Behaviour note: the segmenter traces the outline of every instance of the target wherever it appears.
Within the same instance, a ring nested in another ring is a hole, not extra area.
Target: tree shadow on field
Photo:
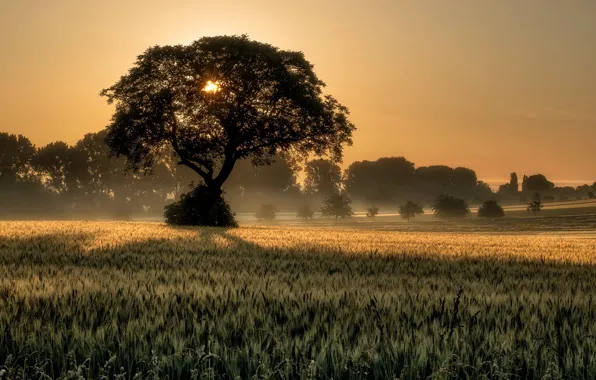
[[[96,237],[91,234],[72,234],[0,237],[0,274],[4,274],[4,282],[0,279],[0,306],[9,293],[10,280],[34,278],[36,273],[52,267],[53,275],[60,276],[65,272],[69,281],[88,275],[92,275],[101,288],[77,293],[65,292],[75,306],[79,301],[84,307],[69,310],[81,327],[99,324],[90,315],[111,315],[103,323],[113,322],[116,327],[132,321],[129,311],[134,310],[143,318],[139,332],[153,324],[160,336],[168,337],[168,322],[186,326],[190,334],[202,329],[209,331],[220,320],[232,321],[244,317],[238,312],[243,308],[259,315],[260,328],[283,329],[276,327],[287,323],[298,341],[322,326],[333,326],[344,322],[347,327],[339,342],[367,320],[378,324],[371,328],[376,334],[377,328],[395,339],[403,339],[403,331],[414,331],[422,325],[430,329],[443,327],[448,340],[450,332],[461,328],[460,334],[452,335],[462,339],[479,324],[494,336],[500,336],[502,328],[520,333],[527,325],[542,326],[537,339],[548,339],[560,332],[561,352],[568,345],[582,343],[564,327],[579,326],[576,334],[587,334],[588,320],[594,308],[587,300],[596,285],[596,266],[538,260],[508,260],[485,257],[446,257],[416,254],[384,255],[364,251],[353,254],[307,252],[303,254],[298,250],[263,246],[239,237],[228,229],[175,227],[186,234],[164,238],[155,237],[89,249]],[[243,333],[243,324],[220,325],[220,334],[227,339]],[[351,324],[350,312],[364,316],[360,322]],[[200,323],[212,323],[193,327],[189,315]],[[488,333],[475,334],[480,344]],[[84,360],[88,353],[82,348],[78,359]],[[57,302],[56,316],[64,311]],[[113,332],[115,339],[123,336],[119,330]],[[200,314],[187,314],[187,310],[200,310]],[[23,318],[23,332],[29,327]],[[11,355],[18,348],[4,350]],[[395,331],[389,326],[397,326],[404,330]],[[162,326],[159,320],[169,315]],[[54,300],[63,301],[59,294]],[[399,307],[400,313],[392,311]]]
[[[179,270],[189,266],[197,266],[209,259],[210,269],[220,266],[223,271],[237,268],[237,261],[254,268],[260,265],[281,273],[287,265],[303,269],[306,276],[319,276],[353,275],[371,276],[382,275],[415,277],[422,281],[437,281],[444,278],[457,285],[482,281],[495,287],[507,280],[517,280],[520,286],[533,280],[547,278],[549,283],[566,286],[568,290],[576,286],[582,289],[596,283],[596,265],[582,264],[535,259],[478,257],[447,257],[436,255],[408,253],[387,255],[377,254],[364,248],[360,252],[345,254],[338,252],[315,252],[310,245],[304,248],[304,252],[297,248],[266,247],[242,238],[223,228],[177,227],[173,229],[191,232],[191,237],[151,238],[98,247],[92,247],[97,236],[91,233],[73,233],[9,236],[0,236],[0,265],[9,268],[45,267],[85,267],[99,270],[110,268],[132,270]]]
[[[85,247],[94,241],[96,235],[89,233],[72,233],[52,234],[48,233],[29,235],[24,230],[22,235],[4,236],[0,235],[0,265],[5,265],[18,264],[25,265],[30,264],[39,265],[60,264],[64,258],[80,256],[85,251]]]

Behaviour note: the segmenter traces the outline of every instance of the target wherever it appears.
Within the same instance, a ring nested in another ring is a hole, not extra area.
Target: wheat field
[[[596,240],[592,234],[502,233],[447,231],[401,231],[356,227],[245,226],[237,229],[174,228],[158,223],[72,222],[0,222],[0,379],[50,378],[255,379],[352,379],[484,378],[489,379],[594,378],[596,373],[596,305],[593,298],[596,281]]]

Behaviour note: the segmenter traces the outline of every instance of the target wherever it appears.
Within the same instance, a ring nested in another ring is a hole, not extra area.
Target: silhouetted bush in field
[[[414,202],[410,201],[407,202],[407,203],[400,206],[399,211],[400,216],[404,219],[408,220],[424,213],[422,205],[420,205]]]
[[[221,195],[216,196],[204,186],[198,186],[196,189],[189,193],[182,195],[180,201],[171,204],[165,207],[165,219],[168,224],[179,225],[229,227],[237,227],[238,225],[235,219],[235,215]]]
[[[265,205],[261,205],[258,211],[256,212],[255,217],[260,220],[274,220],[276,217],[276,213],[279,211],[275,205],[267,204]]]
[[[502,217],[505,215],[502,207],[494,200],[487,200],[483,205],[479,207],[478,212],[478,217]]]
[[[469,215],[470,211],[467,203],[464,199],[457,198],[447,194],[441,194],[435,203],[432,207],[435,216],[452,218],[453,217],[464,217]]]

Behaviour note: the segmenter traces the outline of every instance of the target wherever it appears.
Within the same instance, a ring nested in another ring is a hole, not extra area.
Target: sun
[[[216,93],[222,90],[220,86],[219,81],[212,82],[214,81],[209,80],[203,89],[204,92],[212,93]]]

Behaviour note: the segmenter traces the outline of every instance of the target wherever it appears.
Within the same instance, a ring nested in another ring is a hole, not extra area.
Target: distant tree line
[[[533,198],[538,194],[544,201],[566,201],[582,199],[593,199],[596,188],[596,181],[592,185],[586,184],[575,187],[568,186],[562,187],[557,187],[542,174],[524,175],[522,180],[521,189],[518,180],[517,173],[511,173],[510,182],[500,186],[496,194],[498,198],[504,201],[517,202],[526,202]]]
[[[126,159],[110,156],[105,140],[106,131],[88,134],[72,146],[60,140],[37,148],[27,137],[0,132],[0,218],[22,217],[127,219],[133,215],[161,217],[166,206],[201,182],[201,177],[172,159],[161,158],[147,174],[128,171]],[[409,201],[424,204],[432,204],[440,194],[446,194],[472,202],[481,203],[489,199],[527,201],[539,192],[545,202],[554,196],[558,200],[593,196],[596,184],[570,188],[558,188],[543,175],[524,176],[520,187],[516,173],[512,173],[510,182],[494,193],[487,184],[479,180],[472,169],[461,167],[453,168],[443,165],[418,167],[403,157],[387,157],[372,161],[355,161],[343,172],[337,163],[326,159],[311,160],[301,168],[280,157],[275,157],[269,165],[255,166],[248,160],[239,160],[224,187],[226,198],[236,212],[259,212],[260,205],[268,205],[269,209],[261,209],[259,215],[269,217],[272,209],[295,212],[302,206],[301,214],[308,219],[318,207],[311,209],[309,205],[322,204],[332,195],[342,194],[363,209],[371,207],[385,209],[395,209]],[[303,185],[299,184],[300,169],[303,169]],[[337,203],[346,202],[338,196]]]

